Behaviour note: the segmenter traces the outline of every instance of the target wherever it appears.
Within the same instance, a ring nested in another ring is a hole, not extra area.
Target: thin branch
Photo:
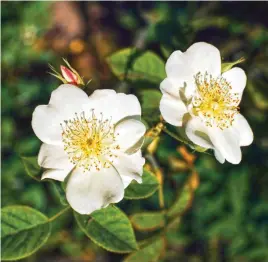
[[[188,142],[175,134],[174,133],[170,131],[164,126],[162,130],[170,136],[176,140],[188,145],[190,143]]]
[[[49,222],[52,222],[53,221],[63,214],[70,209],[70,206],[67,207],[63,209],[58,213],[52,217],[50,219],[49,217]]]
[[[161,209],[164,209],[165,207],[164,200],[163,183],[163,175],[157,162],[155,158],[152,154],[146,154],[146,158],[151,164],[154,170],[156,176],[158,180],[160,185],[159,188],[158,193],[159,201],[159,205]]]

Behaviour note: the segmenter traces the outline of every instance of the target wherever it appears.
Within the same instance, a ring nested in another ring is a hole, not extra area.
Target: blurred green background
[[[211,156],[196,152],[197,159],[194,164],[200,181],[191,207],[184,216],[177,230],[170,236],[168,249],[162,261],[188,261],[193,262],[206,261],[210,262],[219,261],[268,261],[268,88],[268,2],[1,2],[2,34],[2,53],[1,57],[2,75],[2,117],[1,121],[2,143],[2,188],[1,192],[2,206],[21,204],[29,205],[51,216],[62,208],[52,185],[48,182],[38,183],[27,176],[19,155],[37,155],[40,145],[31,128],[31,117],[35,106],[48,103],[51,91],[59,85],[59,81],[48,74],[48,62],[58,68],[63,63],[61,59],[65,57],[79,73],[87,79],[92,79],[89,92],[99,88],[113,88],[119,91],[135,93],[143,102],[144,118],[150,126],[157,123],[159,112],[150,108],[155,102],[155,96],[149,95],[145,103],[141,95],[144,90],[159,90],[159,84],[142,83],[138,86],[133,86],[128,82],[120,82],[112,73],[104,58],[123,47],[135,47],[141,50],[151,50],[156,53],[165,61],[172,51],[179,49],[185,51],[193,42],[206,41],[218,47],[221,51],[224,61],[234,61],[243,56],[247,60],[240,66],[247,72],[248,80],[241,105],[241,111],[251,125],[255,136],[254,143],[243,150],[243,161],[238,165],[220,164]],[[67,214],[54,223],[54,232],[45,246],[35,254],[22,261],[121,261],[123,256],[109,253],[94,245],[77,227],[71,214]],[[189,175],[189,171],[185,165],[185,157],[178,148],[179,143],[163,134],[156,152],[156,156],[165,176],[165,197],[167,205],[172,202],[176,189]],[[119,206],[129,215],[138,210],[155,210],[159,208],[156,195],[142,201],[123,201]]]

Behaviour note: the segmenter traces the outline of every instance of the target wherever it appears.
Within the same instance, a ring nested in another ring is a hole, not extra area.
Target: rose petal
[[[71,169],[67,170],[66,168],[66,170],[56,169],[48,169],[47,171],[46,169],[42,175],[42,179],[41,177],[42,181],[44,179],[51,179],[60,181],[64,181],[65,179],[71,171]]]
[[[212,45],[203,42],[199,42],[192,45],[183,54],[181,51],[177,51],[173,52],[167,61],[166,66],[166,73],[168,78],[172,78],[180,80],[180,86],[184,86],[184,83],[186,83],[186,91],[185,93],[186,97],[190,97],[194,92],[196,87],[195,82],[194,76],[199,72],[203,74],[206,72],[215,77],[219,76],[221,72],[221,60],[220,53],[218,49]]]
[[[236,93],[238,93],[239,97],[239,100],[241,100],[243,92],[245,88],[247,79],[245,72],[241,68],[235,67],[222,74],[222,77],[226,79],[230,84],[232,88],[231,92]]]
[[[239,135],[239,142],[240,146],[246,146],[250,145],[253,141],[253,133],[246,119],[240,114],[236,114],[234,120],[234,121],[232,126]]]
[[[146,129],[145,125],[141,122],[137,120],[133,119],[127,119],[120,122],[118,123],[115,128],[115,133],[117,134],[116,139],[116,143],[119,144],[121,150],[124,152],[126,151],[136,144],[144,135],[146,131]],[[137,150],[139,149],[138,147]]]
[[[186,52],[185,52],[187,56],[188,62],[195,71],[196,73],[200,72],[203,74],[206,72],[215,77],[219,76],[221,72],[221,60],[220,51],[214,46],[210,44],[203,42],[198,42],[189,47]]]
[[[116,96],[116,94],[115,90],[109,89],[98,89],[96,90],[89,96],[91,100],[92,99],[96,99],[96,100],[107,97],[112,96]]]
[[[113,166],[109,168],[104,168],[99,171],[91,172],[89,171],[84,173],[80,168],[75,168],[70,177],[67,183],[66,192],[66,196],[69,203],[73,209],[77,212],[81,214],[89,214],[96,210],[100,209],[106,206],[111,203],[117,203],[123,198],[124,194],[124,186],[121,178],[117,171]]]
[[[69,161],[67,153],[64,151],[63,146],[51,145],[45,144],[44,142],[41,147],[38,156],[38,163],[41,167],[45,168],[58,169],[71,169],[73,168],[73,164]]]
[[[60,124],[64,121],[74,117],[76,112],[79,113],[83,111],[88,105],[88,98],[85,92],[78,88],[72,85],[66,84],[62,85],[52,92],[50,100],[48,105],[42,105],[37,107],[33,113],[32,122],[32,127],[36,135],[39,139],[45,143],[49,144],[60,145],[62,142],[61,132],[62,132]]]
[[[145,159],[142,157],[141,150],[140,150],[135,153],[131,155],[120,153],[113,163],[114,167],[116,168],[120,175],[123,181],[125,189],[133,179],[140,183],[142,182],[143,167],[145,163]]]
[[[219,129],[221,128],[208,128],[208,133],[211,140],[216,150],[218,150],[222,156],[223,157],[229,162],[233,164],[237,164],[240,163],[242,157],[239,142],[239,137],[237,133],[232,129],[231,128],[227,128],[223,130]]]
[[[167,122],[175,126],[181,126],[182,124],[182,120],[185,113],[187,113],[187,109],[185,105],[180,99],[176,98],[173,97],[167,94],[164,94],[161,99],[160,104],[160,110],[163,117]]]
[[[219,151],[215,149],[214,150],[214,154],[216,159],[222,164],[225,162],[225,159],[220,152],[221,151]]]
[[[193,117],[187,122],[185,131],[188,138],[195,144],[205,148],[212,148],[214,147],[208,136],[208,129],[199,117]]]
[[[111,123],[116,123],[120,120],[126,117],[131,116],[141,116],[141,107],[139,102],[136,96],[132,95],[128,95],[121,93],[116,93],[111,91],[103,90],[97,90],[89,97],[90,103],[90,108],[93,109],[98,118],[102,112],[104,119],[111,119]]]
[[[175,78],[166,78],[161,82],[160,87],[160,89],[163,94],[167,94],[176,98],[180,99],[180,91],[182,87],[183,89],[183,84],[181,84],[181,81]]]

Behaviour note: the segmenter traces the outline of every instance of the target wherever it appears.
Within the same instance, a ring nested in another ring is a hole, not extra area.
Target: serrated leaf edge
[[[28,257],[33,254],[43,246],[47,241],[51,234],[51,224],[49,220],[49,218],[39,211],[30,207],[21,205],[12,205],[14,206],[9,206],[1,208],[1,212],[4,209],[12,207],[13,208],[22,207],[26,209],[33,210],[46,218],[48,221],[46,222],[35,225],[35,226],[20,230],[8,235],[14,235],[26,230],[33,229],[34,227],[46,224],[48,224],[48,233],[45,239],[44,239],[42,244],[35,249],[28,253],[22,256],[14,258],[2,258],[2,253],[1,255],[1,259],[4,261],[9,261],[20,260],[24,258]],[[1,238],[2,240],[2,235]],[[1,215],[2,217],[2,214]]]
[[[116,251],[110,248],[105,246],[97,241],[88,234],[88,233],[83,227],[78,220],[77,217],[76,213],[74,211],[74,215],[77,223],[79,227],[90,239],[91,240],[96,244],[106,250],[111,252],[121,254],[126,254],[135,251],[139,250],[139,248],[137,242],[136,243],[136,249],[132,249],[129,251]],[[123,215],[129,220],[126,214],[120,209],[118,207],[112,206],[122,212]],[[136,242],[136,239],[132,225],[131,227],[131,232]],[[95,219],[91,217],[91,219],[88,223],[88,224],[92,222],[93,220],[96,224],[97,223]],[[131,226],[131,222],[129,221],[130,223]],[[99,223],[98,224],[102,227]]]

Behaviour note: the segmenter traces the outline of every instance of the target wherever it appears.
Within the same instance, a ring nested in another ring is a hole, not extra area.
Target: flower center
[[[114,133],[114,126],[109,119],[103,119],[103,114],[98,120],[96,117],[92,109],[92,114],[88,119],[83,111],[79,116],[76,112],[74,118],[69,120],[65,120],[63,125],[61,123],[62,131],[62,140],[64,144],[64,149],[73,164],[83,168],[84,172],[93,168],[99,171],[102,168],[106,168],[110,167],[116,157],[116,150],[121,148],[115,143],[117,134]]]
[[[201,117],[207,126],[211,127],[214,126],[218,127],[222,130],[231,126],[234,120],[235,113],[238,113],[239,107],[238,108],[239,100],[239,94],[232,92],[232,88],[230,84],[227,80],[222,77],[214,78],[206,72],[204,75],[198,73],[195,77],[196,88],[196,92],[192,99],[193,113]]]

